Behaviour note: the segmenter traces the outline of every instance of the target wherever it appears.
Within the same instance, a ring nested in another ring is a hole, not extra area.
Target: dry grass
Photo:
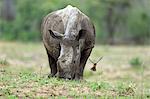
[[[149,97],[150,91],[150,86],[149,82],[150,78],[150,72],[149,74],[150,69],[149,64],[150,66],[150,46],[101,46],[97,45],[94,49],[90,57],[91,59],[96,60],[101,56],[104,58],[98,63],[97,72],[89,71],[93,64],[88,61],[85,69],[84,78],[87,81],[76,82],[78,81],[67,81],[61,80],[54,78],[49,79],[46,77],[49,72],[48,59],[44,48],[42,43],[30,43],[6,42],[0,42],[0,82],[0,97],[5,98],[20,97],[18,98],[26,97],[31,98],[35,97],[39,98],[41,97],[45,98],[52,97],[65,97],[69,98],[90,97],[121,97],[123,96],[128,97],[132,96],[137,97],[141,97],[143,94],[143,97]],[[139,67],[133,67],[128,63],[135,57],[139,57],[143,64]],[[9,64],[3,64],[7,62]],[[143,91],[143,93],[140,92]]]

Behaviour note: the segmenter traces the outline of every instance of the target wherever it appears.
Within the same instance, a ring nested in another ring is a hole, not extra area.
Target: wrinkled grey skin
[[[94,26],[91,22],[89,18],[78,9],[69,5],[65,8],[51,13],[46,16],[43,20],[42,24],[41,29],[43,40],[44,45],[46,49],[48,55],[49,63],[51,71],[51,76],[57,76],[61,78],[70,79],[74,79],[78,80],[83,78],[83,73],[86,62],[88,58],[89,57],[93,47],[94,47],[95,41],[95,31]]]

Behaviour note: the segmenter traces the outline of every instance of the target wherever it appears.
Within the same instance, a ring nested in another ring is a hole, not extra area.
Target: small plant
[[[136,57],[132,58],[129,62],[129,64],[133,67],[140,67],[142,65],[142,61],[139,57]]]
[[[9,65],[9,62],[5,59],[0,59],[0,65],[5,66]]]
[[[102,89],[111,89],[112,87],[109,83],[105,82],[94,82],[90,84],[91,89],[94,91]]]
[[[126,84],[121,82],[119,84],[118,82],[117,89],[119,96],[134,96],[135,92],[136,85],[133,83]]]

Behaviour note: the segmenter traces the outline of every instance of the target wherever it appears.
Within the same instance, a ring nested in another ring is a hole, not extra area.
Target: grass
[[[1,61],[0,59],[0,65],[5,66],[9,65],[9,63],[6,59],[2,59]]]
[[[128,92],[127,88],[131,88],[129,87],[121,86],[121,88],[118,86],[113,87],[109,82],[103,81],[96,82],[78,81],[74,81],[64,80],[56,78],[51,78],[49,79],[45,76],[41,76],[36,73],[24,69],[14,73],[12,69],[11,71],[12,68],[5,68],[5,71],[0,73],[2,75],[0,80],[1,84],[1,88],[2,90],[0,93],[1,96],[6,98],[15,97],[15,98],[19,97],[20,98],[24,97],[29,98],[35,98],[42,97],[46,98],[51,97],[62,97],[71,98],[78,97],[76,98],[83,97],[101,97],[106,95],[107,97],[109,94],[110,98],[112,96],[116,97],[121,95],[124,96],[130,96],[132,97],[133,95],[128,94]],[[133,88],[131,91],[132,91],[135,89]]]
[[[130,98],[141,99],[141,98],[145,99],[150,97],[150,83],[149,85],[150,75],[149,71],[150,69],[150,51],[149,53],[150,47],[148,46],[133,46],[135,47],[129,46],[97,46],[94,48],[90,57],[91,59],[96,60],[101,56],[104,58],[97,64],[97,72],[89,71],[93,64],[88,61],[87,62],[84,74],[84,81],[74,81],[64,80],[56,78],[47,78],[49,71],[48,61],[46,53],[42,43],[30,43],[24,44],[26,43],[11,42],[13,43],[7,42],[0,42],[0,98],[16,99],[19,98],[35,98],[39,99],[52,98],[65,98],[63,99],[70,98],[72,99],[77,98],[87,98],[92,99],[90,98],[112,99],[116,98],[123,99],[132,99]],[[135,59],[138,55],[144,64],[145,69],[142,72],[140,67],[139,70],[132,68],[131,61],[133,61],[137,66],[137,59],[135,63]],[[143,74],[140,73],[143,72]]]

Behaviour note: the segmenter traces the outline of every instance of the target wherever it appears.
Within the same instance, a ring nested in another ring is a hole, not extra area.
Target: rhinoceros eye
[[[75,64],[75,61],[72,62]]]

